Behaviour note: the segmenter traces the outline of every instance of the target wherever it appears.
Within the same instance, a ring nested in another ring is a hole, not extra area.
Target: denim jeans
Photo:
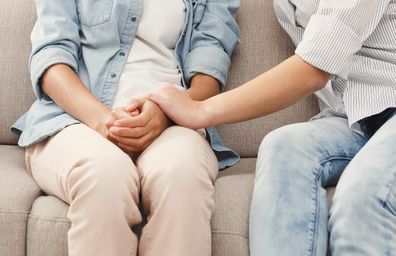
[[[266,136],[260,146],[250,216],[250,248],[252,256],[325,256],[329,240],[332,255],[341,256],[365,255],[369,256],[384,255],[396,255],[396,117],[393,109],[388,109],[380,114],[363,120],[360,124],[364,132],[363,136],[351,130],[346,119],[339,117],[329,117],[305,123],[293,124],[277,129]],[[325,187],[337,185],[331,207],[328,206]]]

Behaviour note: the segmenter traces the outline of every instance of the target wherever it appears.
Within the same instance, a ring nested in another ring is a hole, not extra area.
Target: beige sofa
[[[31,177],[25,172],[24,159],[24,150],[16,145],[18,137],[9,132],[10,125],[30,106],[34,99],[27,70],[27,59],[30,52],[29,35],[35,19],[34,4],[32,0],[1,0],[0,15],[0,122],[0,256],[28,255],[33,256],[60,256],[67,255],[67,245],[66,234],[70,224],[66,216],[68,206],[57,198],[44,195]],[[281,112],[262,118],[239,124],[229,125],[218,127],[226,145],[236,150],[242,158],[239,164],[220,174],[216,182],[215,200],[217,204],[212,223],[213,235],[213,256],[248,256],[248,216],[258,147],[262,139],[269,131],[286,124],[307,120],[317,112],[317,102],[311,97]],[[278,24],[274,15],[271,0],[243,0],[238,15],[238,21],[241,31],[241,43],[234,53],[228,89],[235,87],[275,65],[293,53],[293,45]]]

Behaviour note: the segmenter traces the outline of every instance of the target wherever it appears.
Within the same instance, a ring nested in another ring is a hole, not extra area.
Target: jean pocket
[[[110,21],[113,7],[113,0],[77,0],[77,8],[79,20],[81,25],[91,28],[95,26],[103,24]]]
[[[203,17],[206,5],[206,0],[194,0],[192,1],[193,11],[193,25],[198,25],[201,21]]]

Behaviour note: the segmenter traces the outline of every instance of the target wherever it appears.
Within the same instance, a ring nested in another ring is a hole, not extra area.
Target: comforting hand
[[[170,121],[161,109],[153,102],[149,100],[139,100],[139,105],[136,101],[132,100],[130,105],[125,112],[130,113],[127,117],[122,113],[118,113],[114,122],[109,131],[110,138],[116,141],[118,146],[126,152],[130,154],[140,152],[147,148],[165,129],[169,127]],[[136,112],[139,106],[140,111]]]
[[[174,85],[170,84],[166,84],[158,90],[144,97],[154,102],[159,105],[169,118],[179,125],[194,129],[202,128],[206,128],[206,115],[204,107],[204,102],[195,101],[191,99],[187,92],[177,89]]]

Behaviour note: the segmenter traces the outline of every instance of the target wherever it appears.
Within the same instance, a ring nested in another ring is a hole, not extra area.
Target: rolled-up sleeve
[[[217,79],[222,87],[226,84],[231,56],[234,48],[239,41],[240,36],[238,27],[236,21],[236,12],[240,4],[239,0],[207,0],[205,6],[197,6],[197,8],[202,8],[202,16],[198,12],[199,21],[195,20],[193,26],[194,26],[191,39],[190,50],[185,62],[184,74],[188,82],[195,73],[203,73],[211,76]]]
[[[319,5],[318,10],[310,19],[304,32],[302,40],[297,47],[295,53],[308,63],[331,74],[335,74],[346,79],[349,71],[348,69],[355,53],[359,51],[365,41],[375,29],[383,16],[391,0],[350,0],[346,1],[342,0],[322,0]]]
[[[34,92],[38,100],[46,96],[41,88],[41,78],[44,72],[51,66],[55,64],[68,64],[76,73],[78,70],[78,60],[80,52],[80,45],[78,19],[75,0],[36,0],[37,20],[35,24],[31,35],[32,51],[29,61],[29,68]]]

